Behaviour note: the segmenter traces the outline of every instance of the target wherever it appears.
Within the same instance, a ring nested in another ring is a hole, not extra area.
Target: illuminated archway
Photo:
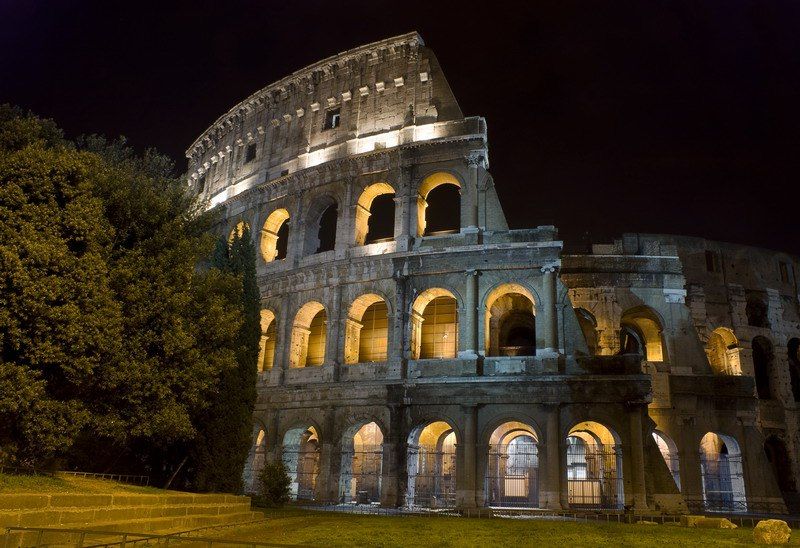
[[[420,185],[417,198],[417,235],[420,236],[426,235],[427,223],[427,210],[429,206],[428,199],[431,192],[444,185],[450,185],[455,187],[460,190],[462,185],[459,180],[451,174],[446,172],[436,172],[426,177]],[[457,214],[460,218],[460,201],[456,204],[454,200],[453,203],[448,203],[442,206],[449,209],[457,209]],[[460,222],[454,228],[458,230]]]
[[[312,425],[308,427],[299,427],[288,430],[284,436],[282,451],[282,458],[291,481],[290,486],[290,495],[295,500],[314,500],[317,478],[319,473],[320,447],[320,441],[317,431]]]
[[[327,325],[327,315],[323,305],[315,300],[307,303],[297,312],[293,326],[290,350],[290,367],[297,367],[314,366],[323,364],[325,359],[325,353]]]
[[[408,474],[407,507],[450,508],[455,507],[456,483],[456,456],[455,451],[457,440],[453,428],[445,421],[436,421],[413,429],[408,438],[407,470]]]
[[[275,314],[270,309],[262,309],[260,325],[261,329],[261,335],[259,345],[259,350],[258,367],[259,371],[265,371],[271,369],[274,364],[277,331]]]
[[[506,283],[495,288],[487,295],[485,303],[485,335],[484,346],[487,356],[534,356],[536,349],[535,312],[535,301],[532,293],[522,285],[514,283]]]
[[[668,468],[679,491],[681,490],[681,485],[679,469],[679,454],[676,445],[672,439],[661,431],[655,430],[652,435],[661,454]]]
[[[374,421],[366,424],[361,423],[346,430],[342,440],[340,479],[340,501],[346,503],[356,503],[367,504],[380,501],[382,473],[383,441],[384,437],[380,428]]]
[[[259,428],[255,430],[254,441],[248,456],[249,464],[249,470],[246,470],[246,483],[245,488],[248,493],[260,492],[259,476],[263,469],[265,464],[266,450],[266,432]]]
[[[568,498],[570,507],[579,508],[621,509],[624,505],[624,495],[622,467],[622,453],[619,438],[612,430],[599,422],[587,421],[578,424],[571,428],[566,440]]]
[[[743,472],[742,455],[737,440],[731,436],[719,433],[709,432],[700,441],[700,456],[704,506],[706,510],[712,511],[735,512],[746,512],[747,508]]]
[[[350,364],[366,362],[382,362],[387,360],[388,348],[388,306],[383,298],[375,294],[367,294],[359,297],[351,305],[346,323],[345,346],[345,363]]]
[[[538,506],[539,470],[538,436],[531,426],[522,422],[510,421],[498,426],[493,432],[490,439],[485,486],[486,506],[509,507],[525,507],[534,508]]]
[[[388,218],[373,218],[373,213],[372,209],[373,203],[377,198],[384,196],[394,197],[395,191],[393,187],[387,183],[383,182],[379,182],[368,186],[362,193],[357,203],[355,210],[355,245],[363,245],[371,240],[376,240],[371,235],[375,230],[375,226],[394,225],[394,207],[392,206],[391,211],[381,211],[382,216],[386,216]]]
[[[621,339],[620,343],[621,353],[637,353],[642,355],[646,361],[655,362],[664,361],[664,355],[661,323],[656,313],[648,307],[640,306],[629,310],[624,313],[621,320]]]
[[[424,291],[415,299],[412,309],[410,321],[411,325],[411,347],[413,359],[444,358],[453,358],[457,356],[458,346],[458,318],[457,301],[450,291],[440,288],[432,288]]]
[[[265,262],[270,262],[274,260],[281,260],[285,258],[287,249],[289,212],[285,209],[279,209],[272,212],[267,218],[262,228],[261,233],[260,248],[262,257]]]
[[[598,355],[599,351],[599,345],[597,327],[597,321],[593,314],[583,308],[576,308],[574,311],[580,327],[586,341],[588,349],[590,355]]]
[[[714,373],[724,375],[741,375],[741,369],[738,340],[731,329],[723,327],[719,327],[713,331],[708,341],[706,349],[710,365]]]
[[[308,255],[335,250],[338,222],[339,209],[337,199],[331,195],[323,195],[313,199],[307,206],[307,210],[304,214],[304,225],[305,237],[303,254]]]

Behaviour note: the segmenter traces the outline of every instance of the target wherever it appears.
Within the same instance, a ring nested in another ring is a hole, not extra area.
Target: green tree
[[[155,482],[173,475],[184,461],[209,402],[214,401],[226,372],[236,370],[240,361],[243,314],[243,277],[219,268],[198,268],[211,255],[215,240],[208,231],[216,221],[212,215],[199,211],[186,191],[185,180],[172,176],[172,162],[151,150],[136,156],[122,139],[111,143],[93,135],[74,144],[66,141],[54,123],[3,105],[0,109],[0,460],[38,466],[60,456],[68,457],[69,465],[85,469],[127,470],[151,474]]]
[[[110,284],[106,258],[110,252],[113,229],[104,215],[102,202],[92,191],[103,163],[94,155],[77,150],[64,140],[52,121],[44,121],[7,106],[0,106],[0,459],[24,466],[42,466],[71,444],[77,433],[90,422],[90,412],[83,395],[90,389],[94,375],[109,361],[114,361],[119,350],[121,329],[120,308]]]
[[[218,241],[212,262],[213,267],[233,273],[242,280],[242,301],[243,321],[239,330],[236,350],[237,367],[223,372],[220,379],[219,391],[200,421],[200,431],[192,450],[192,464],[194,471],[195,488],[204,491],[227,491],[240,492],[242,488],[242,474],[252,441],[252,415],[256,399],[257,361],[259,353],[260,327],[260,296],[256,279],[255,262],[256,254],[249,229],[240,234],[235,234],[229,243],[222,239]]]

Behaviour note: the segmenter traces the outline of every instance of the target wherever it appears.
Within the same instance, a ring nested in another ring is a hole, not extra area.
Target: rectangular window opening
[[[256,143],[252,143],[247,146],[244,163],[248,163],[256,159]]]
[[[780,279],[784,283],[790,283],[790,278],[789,265],[784,262],[779,262]]]
[[[328,130],[337,128],[340,124],[340,109],[327,110],[325,118],[324,130]]]
[[[705,250],[706,268],[708,272],[717,272],[718,270],[717,256],[713,251]]]

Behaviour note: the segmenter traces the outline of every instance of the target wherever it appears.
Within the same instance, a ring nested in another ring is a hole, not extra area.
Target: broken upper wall
[[[682,264],[688,294],[687,301],[691,308],[701,338],[705,339],[710,331],[718,327],[734,328],[742,336],[749,337],[757,335],[756,331],[750,332],[750,328],[771,331],[770,336],[778,340],[796,337],[800,330],[800,307],[797,296],[800,291],[797,275],[800,270],[800,259],[789,254],[767,249],[694,237],[671,235],[643,235],[642,238],[675,246]]]
[[[463,115],[432,51],[426,47],[418,33],[410,33],[352,49],[316,63],[258,91],[223,115],[187,149],[189,181],[195,192],[214,206],[248,188],[334,159],[448,135],[447,122],[463,120]]]

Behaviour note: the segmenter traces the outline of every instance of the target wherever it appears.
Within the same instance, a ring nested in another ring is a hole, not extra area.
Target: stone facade
[[[795,503],[793,472],[798,467],[797,403],[799,398],[797,258],[769,251],[674,236],[633,234],[584,254],[566,254],[554,226],[509,230],[490,175],[486,120],[463,116],[436,59],[416,32],[353,49],[315,64],[257,92],[217,120],[188,150],[190,188],[210,206],[224,210],[223,234],[249,226],[259,253],[258,272],[263,305],[259,393],[254,419],[254,445],[244,476],[250,490],[263,463],[282,458],[289,468],[294,496],[329,503],[468,508],[502,506],[680,512],[686,510],[782,512]],[[449,190],[457,189],[453,230],[431,233]],[[390,228],[387,238],[374,238],[381,215]]]

